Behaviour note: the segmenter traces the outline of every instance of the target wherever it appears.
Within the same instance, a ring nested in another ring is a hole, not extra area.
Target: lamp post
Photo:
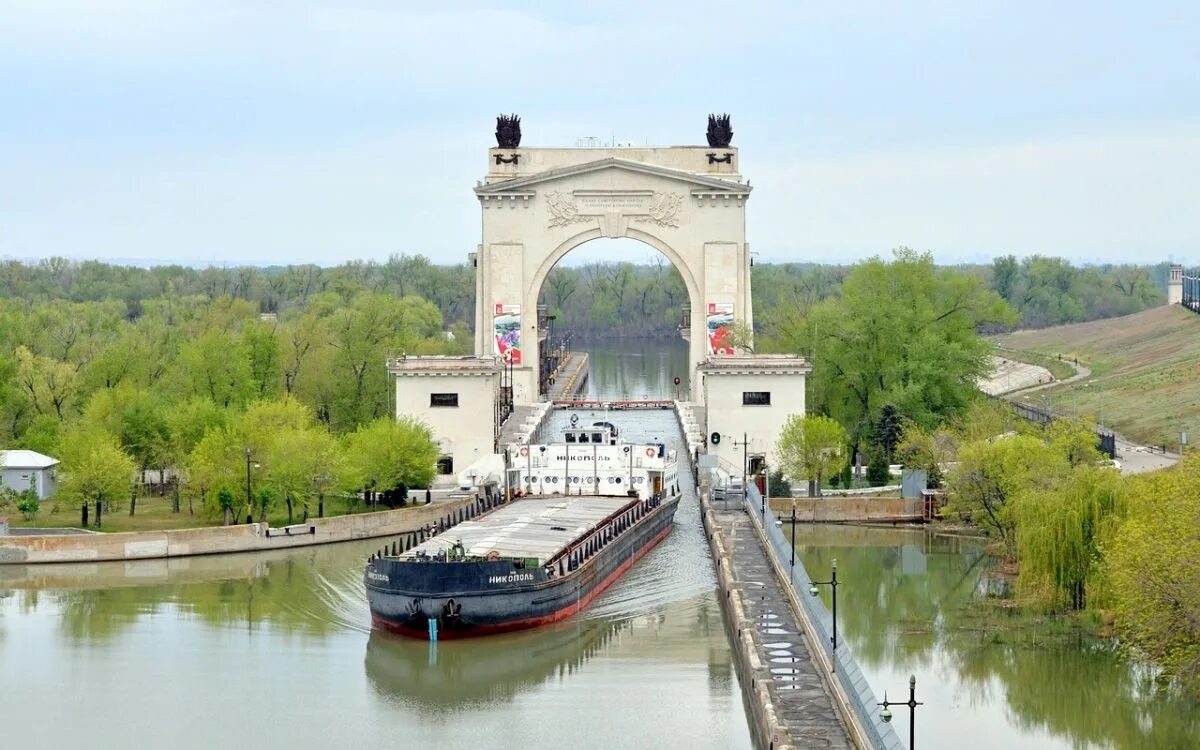
[[[796,530],[797,512],[796,499],[792,497],[791,506],[791,556],[790,565],[793,570],[795,563]]]
[[[878,704],[883,707],[879,717],[886,723],[890,723],[893,715],[888,706],[895,705],[906,705],[910,708],[909,739],[909,750],[914,750],[915,734],[915,710],[917,706],[925,704],[915,700],[915,675],[910,675],[909,686],[910,695],[908,701],[904,702],[888,702],[886,691],[885,692],[884,700]]]
[[[252,492],[251,485],[251,452],[250,448],[246,448],[245,451],[246,462],[247,494],[247,504],[248,512],[251,512],[253,508]]]
[[[832,647],[832,656],[831,661],[833,665],[832,671],[836,672],[836,659],[837,637],[836,615],[837,607],[837,588],[839,584],[837,577],[837,562],[835,558],[832,561],[832,568],[831,579],[827,581],[811,581],[810,594],[814,597],[818,596],[819,591],[817,587],[821,585],[830,585],[832,592],[832,620],[833,626],[831,639]]]

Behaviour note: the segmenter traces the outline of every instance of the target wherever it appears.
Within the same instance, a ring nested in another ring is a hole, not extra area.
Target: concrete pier
[[[551,383],[545,396],[551,400],[573,399],[586,393],[589,368],[588,356],[587,352],[569,352],[553,376],[553,383]]]
[[[858,748],[846,723],[847,708],[841,705],[830,686],[827,667],[813,657],[803,627],[772,567],[765,551],[739,503],[734,510],[715,509],[703,499],[705,524],[714,558],[726,626],[730,636],[756,745],[761,748]]]

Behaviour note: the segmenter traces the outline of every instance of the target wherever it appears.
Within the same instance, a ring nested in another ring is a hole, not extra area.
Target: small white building
[[[422,422],[430,428],[441,452],[437,468],[440,475],[454,477],[486,456],[495,455],[499,424],[501,366],[494,357],[421,356],[396,358],[388,360],[388,371],[395,380],[395,414],[397,418],[408,416]]]
[[[778,468],[776,443],[788,416],[806,414],[805,386],[807,373],[812,371],[807,359],[794,355],[737,355],[709,358],[698,367],[706,412],[708,453],[718,455],[729,469],[741,468],[745,460],[749,475],[757,474],[764,459],[770,472]],[[720,435],[715,445],[711,437]]]
[[[3,475],[2,482],[4,486],[17,492],[23,492],[32,487],[36,490],[39,500],[48,498],[54,495],[57,489],[56,476],[56,468],[60,462],[56,459],[30,450],[17,449],[13,450],[0,450],[0,461],[3,465]]]

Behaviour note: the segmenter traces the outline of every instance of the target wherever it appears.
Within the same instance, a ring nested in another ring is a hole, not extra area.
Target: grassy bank
[[[1043,367],[1050,371],[1056,380],[1062,381],[1075,375],[1076,371],[1074,367],[1064,359],[1060,359],[1057,355],[1047,355],[1030,351],[1014,350],[1003,347],[997,347],[999,356],[1026,364]]]
[[[94,503],[89,509],[89,529],[107,532],[137,532],[220,526],[220,519],[213,520],[205,517],[197,505],[194,514],[189,514],[186,499],[182,501],[180,513],[173,512],[172,498],[154,495],[138,498],[135,515],[129,516],[129,502],[114,504],[112,512],[103,514],[101,529],[95,529]],[[13,508],[0,509],[0,516],[7,516],[12,528],[62,528],[79,527],[81,519],[79,504],[47,500],[42,503],[41,509],[34,519],[26,519]],[[344,497],[330,497],[325,500],[324,515],[328,517],[390,509],[382,506],[373,509]],[[286,507],[272,508],[268,514],[271,525],[277,527],[288,523]],[[304,511],[298,507],[294,509],[294,522],[300,522]],[[317,516],[317,508],[315,504],[309,508],[310,519]]]
[[[1029,395],[1025,400],[1036,406],[1050,407],[1057,411],[1090,415],[1119,432],[1139,441],[1176,447],[1181,428],[1200,436],[1200,316],[1176,306],[1156,308],[1125,317],[1031,331],[1021,331],[996,338],[997,345],[1013,352],[1016,359],[1042,365],[1046,359],[1057,361],[1057,356],[1077,358],[1092,370],[1093,376],[1073,384],[1045,389]]]

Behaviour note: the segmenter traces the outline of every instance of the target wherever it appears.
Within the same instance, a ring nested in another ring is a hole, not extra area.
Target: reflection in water
[[[227,745],[270,747],[400,746],[510,747],[521,746],[746,748],[750,741],[694,496],[678,511],[674,532],[580,616],[547,629],[438,645],[434,661],[426,642],[399,640],[371,632],[361,579],[364,558],[379,546],[378,540],[259,554],[75,566],[0,566],[0,674],[21,676],[21,696],[0,701],[0,720],[7,746],[196,747]],[[632,440],[648,434],[679,442],[671,412],[617,415]],[[78,720],[61,721],[66,706]]]
[[[980,603],[991,586],[986,556],[972,540],[935,535],[927,531],[801,525],[797,530],[798,556],[812,575],[823,576],[836,557],[839,576],[839,631],[849,643],[876,692],[905,695],[908,674],[917,675],[919,696],[928,706],[918,710],[918,741],[925,748],[958,748],[970,736],[973,748],[1072,748],[1076,747],[1165,748],[1200,747],[1200,706],[1175,696],[1156,696],[1144,670],[1119,660],[1110,644],[1041,623],[1030,624],[1022,614]],[[907,710],[895,712],[901,736],[907,735]]]
[[[372,632],[368,642],[365,661],[366,673],[378,694],[417,709],[440,709],[487,702],[507,701],[523,690],[536,686],[554,676],[568,676],[606,645],[612,635],[623,626],[621,620],[591,621],[576,620],[555,624],[539,630],[500,635],[470,642],[431,643],[398,637],[379,631]]]
[[[687,399],[689,385],[688,344],[679,337],[661,340],[635,339],[592,339],[575,342],[574,347],[589,352],[589,365],[588,398],[609,399],[672,399],[676,392],[672,377],[678,376],[681,380],[678,392],[682,398]]]

